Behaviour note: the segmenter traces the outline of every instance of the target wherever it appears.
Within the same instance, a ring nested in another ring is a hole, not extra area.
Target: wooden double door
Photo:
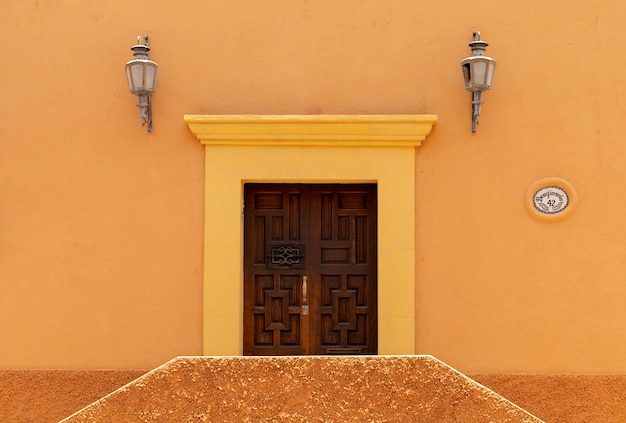
[[[244,184],[244,329],[243,350],[245,355],[361,354],[377,354],[377,193],[376,184]]]

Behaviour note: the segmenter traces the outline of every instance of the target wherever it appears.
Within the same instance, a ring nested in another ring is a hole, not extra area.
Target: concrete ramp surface
[[[150,372],[62,421],[63,423],[98,422],[400,422],[542,422],[502,397],[431,356],[362,356],[340,357],[303,356],[299,357],[179,357]]]

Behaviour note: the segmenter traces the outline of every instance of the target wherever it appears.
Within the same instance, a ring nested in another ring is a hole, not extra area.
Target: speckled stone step
[[[542,422],[502,397],[431,356],[362,356],[340,357],[302,356],[298,357],[179,357],[150,372],[62,421],[64,423],[97,422],[408,422]]]

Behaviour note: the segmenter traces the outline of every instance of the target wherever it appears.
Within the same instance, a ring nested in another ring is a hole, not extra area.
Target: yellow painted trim
[[[528,212],[533,218],[539,221],[551,223],[565,220],[573,214],[576,208],[578,201],[578,196],[574,186],[564,179],[556,177],[547,177],[539,180],[530,185],[527,190],[525,196],[525,205]],[[534,205],[533,196],[540,190],[549,187],[557,187],[563,190],[567,195],[568,199],[568,203],[565,209],[557,213],[552,214],[548,214],[538,211]]]
[[[437,120],[435,116],[208,116],[190,115],[184,117],[190,129],[205,146],[205,230],[203,354],[208,355],[240,355],[242,351],[243,325],[243,223],[242,219],[243,187],[246,182],[303,183],[376,183],[378,187],[378,294],[379,354],[414,354],[415,347],[415,151]]]
[[[292,115],[288,116],[262,115],[219,115],[185,115],[184,120],[203,145],[296,146],[336,146],[361,147],[379,146],[386,147],[418,147],[430,132],[437,119],[435,115],[366,115],[352,116],[330,115]]]

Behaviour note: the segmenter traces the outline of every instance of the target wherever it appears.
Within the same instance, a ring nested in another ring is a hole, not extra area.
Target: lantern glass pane
[[[156,81],[156,76],[158,67],[157,67],[156,63],[152,62],[147,62],[145,67],[144,80],[145,85],[144,86],[145,90],[152,93],[155,89]]]
[[[137,61],[127,63],[127,75],[129,83],[129,88],[131,92],[136,93],[141,92],[144,88],[144,76],[143,63]]]
[[[135,89],[139,90],[143,90],[145,88],[144,67],[142,63],[138,63],[132,67],[132,74],[133,82]]]
[[[486,84],[488,88],[491,88],[494,74],[495,70],[496,62],[491,60],[488,64],[487,74],[486,79]]]
[[[462,66],[463,77],[464,77],[465,88],[468,89],[470,85],[470,64],[468,63],[463,63]]]
[[[131,93],[132,93],[133,89],[131,74],[130,70],[130,66],[127,65],[126,67],[126,71],[128,86]]]
[[[480,60],[476,60],[472,62],[473,68],[472,76],[473,82],[475,86],[484,86],[487,72],[487,62]]]

